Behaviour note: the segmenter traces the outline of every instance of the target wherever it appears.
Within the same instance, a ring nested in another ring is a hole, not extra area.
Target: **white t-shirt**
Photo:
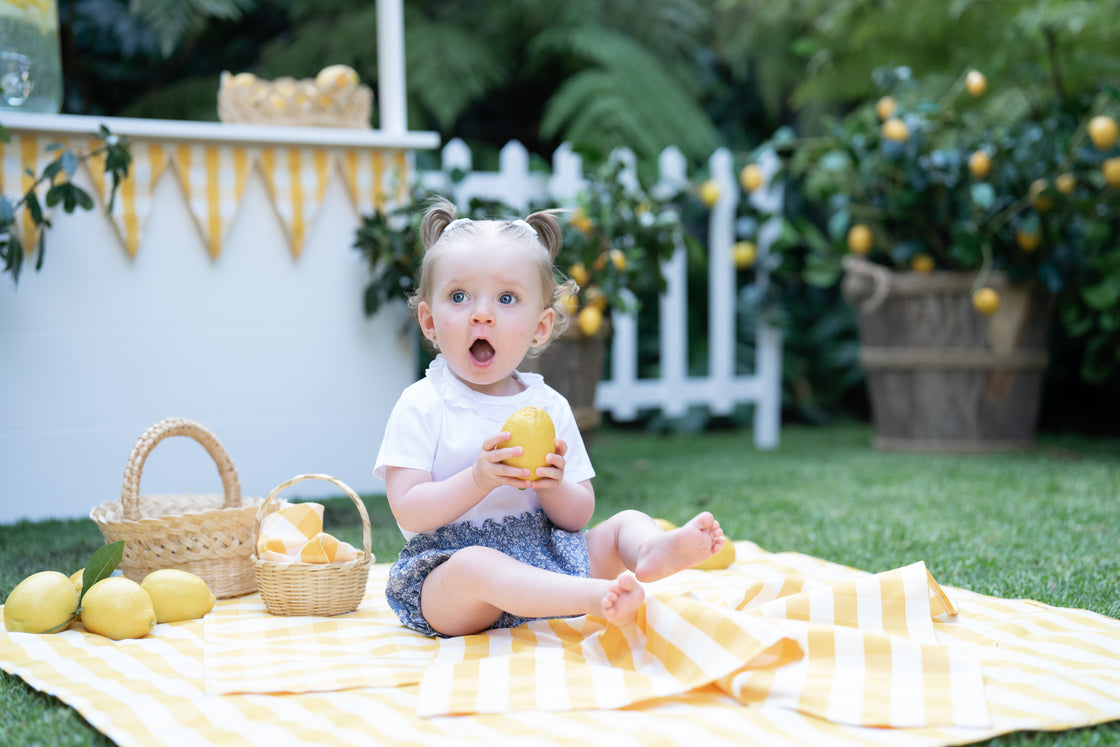
[[[515,372],[526,389],[511,396],[486,395],[472,390],[449,371],[442,356],[437,356],[423,378],[405,389],[391,413],[374,468],[374,475],[383,480],[388,466],[416,469],[430,473],[436,482],[444,480],[473,464],[485,438],[500,432],[507,418],[523,406],[535,406],[544,409],[553,419],[557,434],[568,445],[565,461],[565,480],[580,482],[594,477],[594,471],[570,406],[565,398],[546,384],[540,374]],[[540,506],[535,490],[500,486],[452,523],[472,522],[481,526],[489,517],[501,522],[504,517],[538,510]],[[406,541],[416,534],[402,529]]]

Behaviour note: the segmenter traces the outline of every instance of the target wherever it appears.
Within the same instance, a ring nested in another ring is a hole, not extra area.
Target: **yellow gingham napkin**
[[[265,517],[261,522],[256,554],[261,560],[277,562],[341,563],[355,560],[358,554],[354,547],[322,531],[324,507],[319,503],[308,502],[287,505]]]

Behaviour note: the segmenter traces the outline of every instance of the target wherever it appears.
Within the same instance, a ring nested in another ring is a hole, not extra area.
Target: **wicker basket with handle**
[[[363,501],[349,486],[333,477],[320,474],[301,474],[275,487],[258,510],[255,535],[259,533],[260,522],[268,515],[285,505],[278,498],[279,493],[299,482],[311,479],[324,480],[343,490],[352,500],[359,512],[363,530],[363,549],[355,560],[339,563],[278,562],[262,560],[254,553],[251,559],[255,572],[257,586],[267,609],[272,615],[295,616],[330,616],[356,611],[364,596],[370,566],[372,562],[370,521]]]
[[[256,543],[255,518],[261,499],[243,499],[236,470],[228,454],[214,434],[202,425],[186,418],[167,418],[156,423],[141,435],[130,454],[125,471],[121,498],[97,506],[89,513],[107,542],[124,541],[124,555],[119,567],[125,576],[139,582],[150,572],[167,567],[190,571],[204,579],[217,598],[241,596],[253,592],[256,587],[250,556]],[[223,495],[183,494],[140,496],[140,480],[145,460],[158,443],[171,436],[186,436],[198,442],[216,463],[223,488]]]

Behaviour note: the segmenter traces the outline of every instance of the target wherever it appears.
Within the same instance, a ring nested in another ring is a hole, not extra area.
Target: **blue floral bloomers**
[[[574,576],[590,577],[590,564],[586,538],[582,532],[569,532],[558,528],[550,521],[542,510],[504,518],[501,522],[489,519],[481,526],[469,522],[444,526],[430,533],[418,534],[410,539],[391,568],[385,595],[390,606],[407,627],[430,636],[442,636],[425,621],[420,608],[421,590],[427,575],[459,549],[470,546],[490,547],[535,567]],[[528,620],[504,612],[492,628],[512,627]]]

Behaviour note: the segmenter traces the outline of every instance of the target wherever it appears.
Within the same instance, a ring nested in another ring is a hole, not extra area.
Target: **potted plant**
[[[776,268],[775,283],[787,272],[823,287],[841,280],[845,298],[857,306],[877,446],[894,449],[971,451],[1023,446],[1032,442],[1047,345],[1047,324],[1055,307],[1064,334],[1086,340],[1082,376],[1108,376],[1119,369],[1120,311],[1120,162],[1115,115],[1120,109],[1120,96],[1115,85],[1081,93],[1066,93],[1057,79],[1053,90],[992,92],[983,73],[970,70],[945,87],[914,80],[905,67],[875,72],[882,95],[840,117],[824,119],[819,136],[800,137],[781,130],[763,147],[780,155],[786,188],[783,229],[774,248],[780,253],[798,248],[797,261]]]
[[[620,157],[614,156],[585,176],[585,184],[570,205],[534,205],[530,211],[561,206],[570,210],[564,219],[564,241],[555,263],[563,279],[574,278],[580,291],[567,299],[571,322],[567,330],[537,357],[527,359],[522,368],[544,373],[549,383],[569,399],[581,429],[586,433],[599,424],[600,416],[594,404],[595,389],[603,371],[611,310],[634,312],[666,286],[661,267],[679,247],[697,246],[686,234],[677,201],[684,196],[674,190],[649,188]],[[354,246],[363,253],[371,271],[365,294],[365,313],[374,314],[382,305],[405,299],[413,290],[422,252],[418,231],[425,206],[435,195],[423,188],[415,188],[407,204],[363,216]],[[518,211],[499,201],[473,199],[464,213],[474,219],[522,217]]]

